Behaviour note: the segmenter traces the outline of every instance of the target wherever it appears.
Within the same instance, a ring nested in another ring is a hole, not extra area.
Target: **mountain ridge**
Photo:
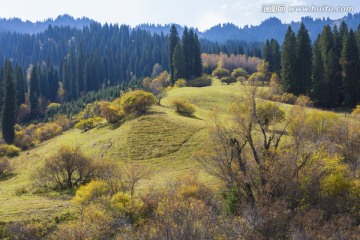
[[[344,20],[350,28],[357,29],[360,22],[360,13],[356,13],[354,14],[349,14],[339,19],[321,18],[304,17],[298,22],[284,23],[279,19],[275,17],[270,17],[257,26],[247,25],[243,27],[239,27],[232,23],[217,24],[209,29],[202,32],[195,28],[194,31],[198,34],[200,38],[206,39],[214,42],[218,42],[222,43],[228,40],[238,40],[250,42],[262,42],[268,39],[273,38],[282,43],[288,24],[292,27],[294,31],[299,30],[300,22],[304,22],[309,32],[311,39],[314,40],[327,23],[331,26],[338,25]],[[76,28],[82,28],[87,26],[96,21],[86,17],[80,18],[75,18],[66,14],[57,17],[56,19],[49,19],[42,21],[33,22],[29,21],[23,21],[18,18],[4,19],[6,18],[0,18],[0,32],[8,31],[13,32],[35,34],[45,31],[49,25],[56,26],[68,26]],[[165,35],[169,33],[171,24],[151,24],[147,23],[135,26],[134,29],[142,29],[154,33],[163,34]],[[180,36],[182,33],[185,27],[176,23]]]

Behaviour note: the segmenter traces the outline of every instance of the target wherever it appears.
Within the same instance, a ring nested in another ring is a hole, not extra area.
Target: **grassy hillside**
[[[10,160],[16,170],[16,176],[4,181],[0,181],[0,221],[4,222],[22,219],[46,219],[53,220],[57,216],[74,210],[68,195],[56,193],[35,193],[31,181],[31,175],[37,168],[43,164],[45,159],[53,154],[64,144],[78,145],[85,154],[94,157],[106,158],[118,163],[135,162],[145,165],[151,170],[151,176],[147,179],[142,181],[140,188],[144,189],[150,186],[158,187],[179,176],[195,172],[199,173],[201,181],[213,184],[215,180],[203,171],[200,165],[193,158],[194,153],[203,146],[207,135],[206,124],[211,110],[217,110],[225,120],[228,116],[228,107],[235,98],[244,93],[244,87],[239,84],[227,86],[215,81],[213,86],[202,88],[181,88],[170,91],[167,97],[162,100],[162,106],[154,106],[149,114],[127,122],[117,128],[107,125],[84,133],[79,130],[74,129],[43,143],[30,151],[22,152],[20,156]],[[197,106],[195,117],[186,117],[176,114],[169,106],[169,100],[174,97],[184,97]],[[282,104],[282,108],[289,109],[288,105]]]

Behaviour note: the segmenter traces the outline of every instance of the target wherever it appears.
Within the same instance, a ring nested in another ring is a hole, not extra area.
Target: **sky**
[[[261,22],[270,17],[277,17],[284,22],[299,21],[303,16],[322,17],[336,19],[348,14],[348,12],[323,12],[319,13],[291,12],[287,11],[289,6],[313,6],[350,6],[354,7],[354,12],[360,12],[360,1],[356,0],[274,0],[185,0],[178,1],[166,0],[55,0],[0,0],[0,18],[11,18],[16,17],[23,20],[40,21],[50,18],[55,18],[60,15],[67,14],[77,18],[87,17],[102,23],[113,23],[126,24],[131,26],[135,26],[142,23],[150,23],[159,24],[176,23],[191,27],[195,27],[202,31],[220,23],[225,23],[229,22],[241,27],[248,25],[259,25]],[[279,13],[265,13],[261,11],[271,4],[282,4],[286,6],[285,12]]]

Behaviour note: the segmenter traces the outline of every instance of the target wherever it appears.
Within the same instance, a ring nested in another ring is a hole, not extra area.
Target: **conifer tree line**
[[[282,85],[284,91],[298,95],[306,95],[311,97],[317,106],[326,108],[343,107],[347,107],[354,108],[360,101],[360,25],[356,32],[352,29],[349,30],[344,21],[338,26],[331,27],[327,24],[312,45],[307,29],[303,23],[296,35],[289,25],[281,50],[280,59],[279,56],[278,45],[275,40],[269,40],[265,42],[263,52],[265,61],[269,62],[270,71],[279,73],[281,77]]]
[[[0,108],[1,118],[2,136],[6,143],[11,144],[13,143],[15,136],[15,132],[14,128],[16,121],[17,107],[25,102],[25,83],[24,74],[21,67],[17,66],[14,68],[10,60],[5,60],[4,66],[0,66],[0,89],[1,93],[0,98]]]
[[[57,69],[59,78],[62,84],[64,92],[64,100],[73,100],[91,91],[96,91],[105,87],[114,86],[118,85],[124,82],[129,83],[135,78],[150,76],[152,71],[153,66],[157,63],[161,65],[164,69],[168,69],[168,37],[162,34],[151,34],[143,30],[137,29],[132,29],[125,25],[102,25],[98,23],[92,23],[91,25],[82,29],[78,29],[67,27],[54,27],[50,26],[45,32],[35,35],[12,33],[0,33],[0,65],[6,59],[12,59],[13,62],[19,64],[23,69],[27,69],[32,65],[41,64],[45,62]]]
[[[252,57],[256,57],[260,58],[264,57],[263,54],[264,43],[262,42],[248,42],[241,40],[227,40],[227,41],[223,43],[215,42],[205,39],[200,39],[201,51],[203,53],[214,54],[218,54],[222,53],[230,55],[232,54],[237,55],[246,55]]]
[[[172,25],[170,30],[169,43],[169,62],[172,84],[178,79],[183,78],[189,80],[201,76],[202,72],[202,68],[200,46],[199,40],[197,35],[192,29],[188,30],[185,26],[181,40],[175,25]]]

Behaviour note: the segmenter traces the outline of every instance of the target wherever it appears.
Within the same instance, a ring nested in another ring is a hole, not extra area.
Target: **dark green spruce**
[[[296,61],[296,39],[295,34],[292,30],[290,26],[289,26],[286,34],[282,48],[281,57],[281,74],[283,90],[287,92],[294,93],[296,89],[295,83],[296,79],[295,71]]]
[[[169,63],[171,79],[172,83],[176,82],[174,66],[173,61],[173,57],[175,49],[179,41],[179,35],[177,29],[175,25],[172,25],[171,27],[169,39],[169,47],[168,51],[169,55]]]
[[[360,99],[359,92],[360,88],[359,69],[359,59],[358,48],[355,33],[351,29],[348,35],[344,35],[343,40],[343,48],[341,54],[341,58],[340,62],[342,67],[342,75],[343,79],[342,79],[344,99],[344,105],[350,107],[355,107],[359,103]]]
[[[15,136],[15,132],[14,128],[16,121],[16,93],[15,89],[16,89],[13,69],[10,61],[6,59],[4,70],[4,100],[2,112],[2,133],[4,141],[8,144],[13,144]]]

